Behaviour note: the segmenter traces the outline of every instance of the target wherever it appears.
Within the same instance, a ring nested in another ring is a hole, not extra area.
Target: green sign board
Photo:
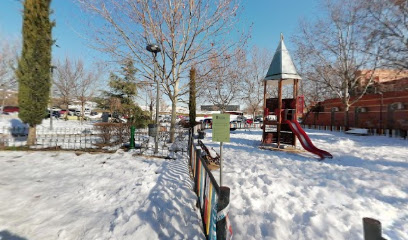
[[[230,115],[228,114],[213,114],[212,117],[212,141],[217,142],[230,142]]]

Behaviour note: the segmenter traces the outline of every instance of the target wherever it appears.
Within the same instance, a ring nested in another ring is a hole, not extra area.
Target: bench
[[[220,157],[218,153],[212,148],[210,149],[200,140],[198,140],[198,144],[201,148],[203,152],[202,157],[206,159],[208,163],[208,168],[209,166],[210,170],[218,169],[220,166]]]

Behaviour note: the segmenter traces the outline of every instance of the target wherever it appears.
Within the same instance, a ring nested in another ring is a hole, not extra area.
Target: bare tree
[[[63,62],[58,60],[55,64],[56,66],[56,70],[54,80],[54,86],[56,89],[56,94],[61,100],[61,102],[66,108],[68,110],[70,104],[75,96],[75,85],[83,75],[84,67],[82,61],[72,61],[67,56]]]
[[[243,51],[238,50],[232,54],[225,54],[222,56],[211,57],[211,59],[205,66],[200,69],[198,76],[200,84],[200,88],[202,89],[200,96],[206,100],[204,101],[210,102],[218,107],[222,113],[225,111],[227,106],[234,102],[241,101],[242,99],[242,86],[241,82],[246,70],[245,63],[246,65],[246,57]]]
[[[15,88],[17,84],[17,79],[15,75],[15,71],[17,66],[18,56],[17,51],[17,47],[14,45],[10,45],[7,41],[1,42],[0,51],[0,88],[2,95],[2,101],[1,105],[0,114],[2,113],[5,102],[7,95],[7,91]]]
[[[262,49],[262,50],[256,47],[253,47],[250,52],[250,59],[246,65],[247,67],[246,74],[242,82],[242,88],[243,100],[246,105],[246,109],[253,115],[253,118],[255,118],[256,114],[260,109],[263,101],[263,90],[264,92],[263,83],[263,79],[264,79],[270,63],[272,59],[272,54],[268,50]]]
[[[187,92],[188,77],[188,70],[191,66],[208,60],[211,52],[216,52],[221,55],[233,46],[237,41],[232,42],[227,40],[227,36],[233,32],[238,16],[238,0],[175,0],[171,1],[153,0],[119,0],[78,0],[85,9],[104,20],[104,24],[95,27],[97,46],[101,51],[107,52],[120,59],[132,56],[143,77],[152,80],[154,66],[151,54],[145,50],[147,44],[154,43],[161,47],[161,52],[158,56],[159,60],[159,76],[162,86],[162,90],[170,99],[172,106],[171,129],[170,142],[174,141],[177,100]]]
[[[146,111],[149,111],[150,116],[149,114],[151,120],[153,120],[153,110],[155,107],[156,101],[156,97],[155,93],[151,87],[152,86],[148,86],[143,88],[144,92],[145,90],[146,106]]]
[[[86,102],[93,98],[95,94],[98,90],[98,84],[102,71],[100,67],[98,66],[93,67],[92,70],[84,70],[82,61],[78,60],[77,64],[79,73],[79,77],[75,79],[74,86],[74,95],[76,99],[80,101],[81,105],[81,122],[84,118],[85,110],[85,106]]]
[[[316,82],[318,87],[330,92],[341,99],[344,107],[345,117],[345,127],[348,128],[349,124],[348,114],[350,106],[357,102],[366,92],[368,87],[371,85],[374,78],[374,73],[377,67],[379,49],[363,40],[364,30],[363,26],[365,19],[362,15],[363,9],[358,2],[351,0],[339,1],[341,0],[326,0],[324,7],[325,17],[309,23],[305,22],[301,23],[301,32],[293,39],[297,47],[297,55],[303,70],[303,75],[307,80]],[[367,68],[372,70],[370,76],[362,76],[358,73]]]
[[[163,98],[160,98],[160,111],[162,112],[166,112],[168,108],[168,106],[166,102]]]
[[[372,44],[382,45],[381,59],[384,66],[393,68],[404,69],[408,69],[408,0],[360,0],[364,5],[368,19],[366,26],[368,33],[365,39]]]

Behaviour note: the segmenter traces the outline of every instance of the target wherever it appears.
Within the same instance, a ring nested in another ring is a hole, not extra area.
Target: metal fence
[[[29,147],[33,149],[53,149],[76,150],[84,150],[93,151],[91,150],[114,151],[128,145],[130,138],[130,127],[126,126],[118,129],[114,129],[109,132],[97,127],[59,128],[55,128],[51,130],[47,128],[37,128],[36,137],[36,144]],[[154,155],[154,138],[148,136],[148,128],[135,130],[135,152],[146,155],[153,155],[168,156],[173,151],[187,151],[187,147],[174,149],[168,142],[170,138],[170,131],[159,131],[159,153]],[[4,149],[9,148],[23,147],[27,145],[28,127],[4,127],[0,129],[0,147]],[[180,128],[175,131],[177,139],[187,141],[188,131]]]
[[[245,123],[230,123],[230,128],[233,129],[260,129],[262,125],[262,123],[251,123],[253,124]],[[205,124],[201,124],[201,129],[210,129],[212,128],[212,124],[207,123]]]
[[[194,142],[194,138],[190,134],[189,141],[189,164],[194,179],[195,187],[195,191],[198,197],[198,203],[203,221],[204,231],[207,239],[231,239],[232,235],[232,229],[229,223],[228,214],[230,189],[224,186],[220,187],[208,167],[207,168],[208,163],[205,159],[201,157],[201,150],[197,148],[196,144]]]
[[[399,138],[407,140],[408,138],[408,130],[398,129],[378,129],[371,128],[367,129],[367,135],[380,136],[385,136],[395,138]],[[312,125],[306,125],[302,124],[302,127],[306,129],[326,130],[327,131],[337,131],[342,132],[346,129],[342,126],[332,126]]]

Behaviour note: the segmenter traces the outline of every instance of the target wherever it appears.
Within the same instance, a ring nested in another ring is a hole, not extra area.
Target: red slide
[[[325,158],[333,158],[333,156],[328,152],[320,149],[314,146],[312,142],[306,133],[301,127],[299,123],[295,120],[289,121],[291,120],[287,120],[283,123],[287,123],[298,138],[300,142],[304,149],[314,154],[318,155],[321,159],[322,160]]]

